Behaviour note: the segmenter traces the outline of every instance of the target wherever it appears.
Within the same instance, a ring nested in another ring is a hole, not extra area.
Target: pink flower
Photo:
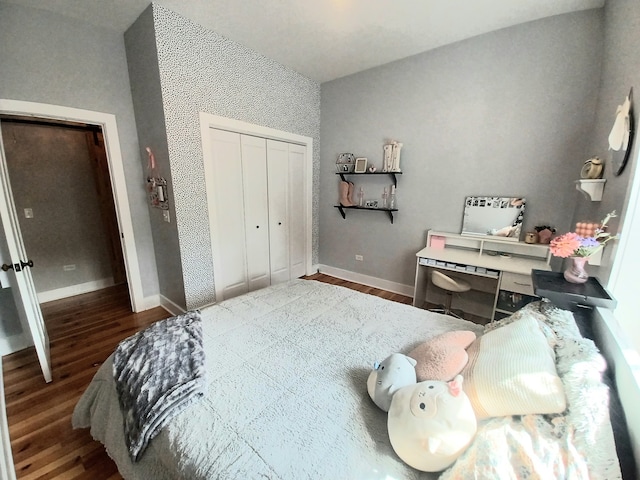
[[[582,238],[574,232],[569,232],[550,241],[550,250],[552,255],[564,258],[568,257],[574,254],[577,249],[581,246]]]

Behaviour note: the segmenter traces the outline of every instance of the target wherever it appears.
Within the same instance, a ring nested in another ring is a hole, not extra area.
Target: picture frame
[[[355,159],[355,164],[354,173],[366,173],[367,163],[368,159],[364,157],[360,157]]]
[[[365,207],[368,208],[378,208],[378,200],[366,200],[364,204]]]

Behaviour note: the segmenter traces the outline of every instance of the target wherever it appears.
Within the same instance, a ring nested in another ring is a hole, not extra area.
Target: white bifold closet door
[[[262,138],[240,135],[243,188],[244,212],[248,291],[256,290],[270,285],[269,206],[270,199],[268,195],[267,174],[266,141]]]
[[[218,268],[214,273],[217,291],[227,298],[305,275],[304,164],[306,150],[303,146],[210,128],[210,137],[213,162],[215,202],[214,229],[214,264]]]

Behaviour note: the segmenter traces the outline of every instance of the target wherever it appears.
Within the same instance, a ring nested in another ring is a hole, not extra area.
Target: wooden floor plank
[[[101,444],[92,439],[88,429],[75,430],[71,429],[71,414],[75,405],[99,367],[113,351],[120,341],[156,321],[170,316],[163,308],[156,308],[137,314],[132,313],[126,284],[41,305],[50,339],[53,380],[49,385],[44,382],[34,348],[28,348],[2,358],[7,414],[17,479],[47,479],[116,480],[122,478]],[[411,304],[413,298],[317,273],[304,278],[342,286],[405,304]]]
[[[3,368],[8,421],[17,479],[60,479],[81,478],[86,479],[121,478],[113,462],[106,453],[102,445],[92,439],[87,429],[73,430],[71,426],[71,415],[75,405],[99,367],[122,339],[169,315],[163,308],[156,308],[137,314],[132,313],[126,284],[41,305],[50,341],[53,382],[45,384],[33,347],[3,357]]]

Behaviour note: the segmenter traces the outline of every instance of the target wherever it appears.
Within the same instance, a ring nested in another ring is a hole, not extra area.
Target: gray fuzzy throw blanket
[[[148,444],[171,419],[181,411],[194,399],[203,395],[204,391],[205,358],[202,342],[202,331],[200,311],[193,311],[160,321],[124,340],[119,344],[114,354],[113,373],[124,420],[125,438],[131,459],[135,462],[140,458]]]

